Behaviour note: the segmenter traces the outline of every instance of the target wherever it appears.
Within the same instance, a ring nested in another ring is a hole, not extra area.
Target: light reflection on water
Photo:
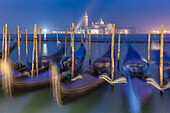
[[[44,33],[44,40],[46,40],[46,33]]]
[[[48,54],[47,44],[45,43],[43,43],[43,56],[47,56]]]
[[[46,42],[43,42],[43,56],[47,56],[48,54],[48,50]],[[46,40],[46,32],[44,35],[44,40]]]

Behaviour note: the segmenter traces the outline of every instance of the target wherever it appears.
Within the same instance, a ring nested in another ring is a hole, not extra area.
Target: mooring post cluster
[[[36,74],[38,77],[38,46],[37,42],[38,44],[37,39],[37,24],[35,24],[34,27],[34,37],[33,46],[32,59],[32,66],[31,77],[33,77],[34,71],[34,60],[35,46],[35,42],[36,44]]]
[[[41,29],[39,29],[39,55],[38,52],[38,47],[37,28],[37,24],[35,24],[34,27],[34,34],[33,43],[32,60],[32,64],[31,77],[33,77],[34,73],[34,56],[36,51],[36,74],[38,77],[38,56],[41,57]],[[6,61],[9,60],[10,47],[11,33],[11,28],[9,28],[9,41],[7,37],[8,31],[8,26],[6,23],[4,27],[3,25],[3,30],[2,49],[2,59]],[[161,34],[160,53],[160,63],[159,67],[160,71],[160,88],[163,88],[163,80],[164,76],[163,75],[163,56],[164,38],[164,26],[165,25],[161,24]],[[115,63],[114,49],[115,37],[115,24],[113,24],[113,29],[111,41],[111,80],[114,81]],[[75,34],[74,36],[75,25],[76,24],[72,23],[71,43],[71,47],[72,65],[71,78],[75,77],[74,76],[75,64],[74,47],[74,42]],[[20,45],[21,41],[21,34],[20,27],[18,24],[17,29],[18,33],[18,63],[20,69],[21,67],[21,49]],[[146,60],[148,67],[150,64],[150,55],[151,33],[151,28],[149,28],[148,37],[148,42],[147,40],[148,46],[148,51],[147,62]],[[118,34],[118,52],[117,56],[118,60],[118,70],[119,72],[120,60],[120,41],[121,33],[119,29]],[[91,65],[91,41],[92,43],[91,34],[91,30],[88,31],[89,41],[89,65]],[[26,28],[26,62],[28,62],[28,31]],[[66,59],[67,53],[66,55],[67,49],[67,29],[65,29],[65,50],[64,55]],[[59,41],[58,32],[57,33],[57,53],[58,51]],[[83,44],[83,32],[81,32],[81,44]],[[85,31],[84,33],[84,43],[85,41]],[[163,92],[161,91],[160,93],[162,94]],[[8,40],[8,44],[7,42]],[[113,87],[113,84],[112,85]]]

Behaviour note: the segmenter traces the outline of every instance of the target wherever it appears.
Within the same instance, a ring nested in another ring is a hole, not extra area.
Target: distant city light
[[[125,34],[128,34],[128,30],[125,30]]]
[[[46,33],[47,33],[47,29],[44,29],[43,32]]]
[[[155,34],[160,34],[162,32],[158,30],[153,30],[152,33]],[[170,32],[170,30],[164,30],[165,35],[166,34],[169,34]]]
[[[165,30],[164,29],[164,33],[167,33],[169,31]]]

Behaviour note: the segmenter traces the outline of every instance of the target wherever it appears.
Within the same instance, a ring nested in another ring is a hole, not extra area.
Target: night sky
[[[140,33],[147,33],[150,26],[152,30],[154,29],[159,30],[161,24],[165,24],[165,29],[170,30],[170,0],[0,0],[0,31],[2,34],[2,27],[6,22],[12,29],[12,33],[17,32],[17,25],[20,25],[22,32],[25,32],[26,27],[31,34],[33,31],[34,24],[37,24],[39,29],[41,27],[42,29],[46,28],[50,31],[55,30],[64,30],[65,28],[69,29],[71,27],[71,23],[75,21],[75,26],[80,21],[86,10],[88,14],[89,18],[89,24],[90,26],[92,21],[98,21],[101,17],[105,23],[116,23],[117,26],[124,27],[136,27],[139,34]]]

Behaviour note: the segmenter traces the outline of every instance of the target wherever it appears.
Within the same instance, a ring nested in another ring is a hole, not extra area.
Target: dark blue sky
[[[39,28],[46,28],[50,30],[63,30],[70,27],[72,22],[78,23],[81,18],[84,14],[86,9],[89,17],[89,25],[93,21],[98,21],[101,17],[105,23],[116,23],[117,26],[136,27],[138,32],[138,33],[142,33],[147,32],[149,27],[153,29],[159,30],[161,24],[165,24],[165,29],[170,29],[170,0],[0,0],[0,31],[2,34],[2,27],[6,22],[12,28],[12,32],[17,32],[17,25],[20,25],[22,32],[25,32],[26,27],[30,32],[34,32],[33,31],[34,24],[37,24]]]

